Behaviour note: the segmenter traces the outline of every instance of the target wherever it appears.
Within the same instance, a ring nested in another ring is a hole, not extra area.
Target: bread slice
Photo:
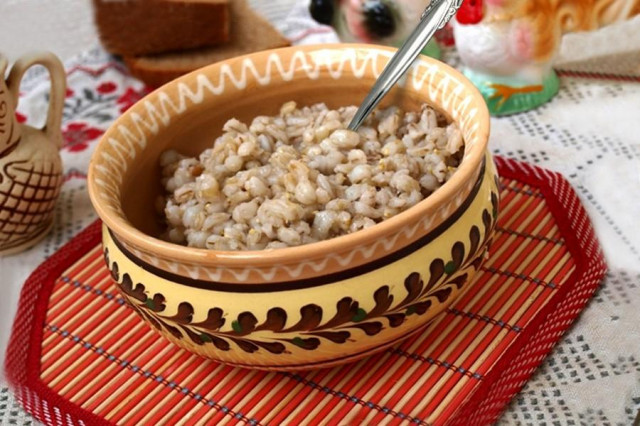
[[[95,21],[102,44],[110,53],[126,56],[155,54],[184,49],[189,49],[222,44],[229,40],[230,0],[93,0]]]
[[[244,0],[232,0],[231,11],[231,41],[223,46],[160,55],[133,57],[125,57],[124,60],[133,76],[137,77],[151,87],[157,87],[182,75],[210,64],[229,58],[253,52],[286,46],[290,45],[289,41],[264,19],[255,13]]]

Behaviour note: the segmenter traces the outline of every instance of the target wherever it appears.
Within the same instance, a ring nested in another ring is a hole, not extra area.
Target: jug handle
[[[14,109],[17,108],[19,97],[19,90],[20,82],[26,70],[32,66],[37,65],[42,65],[47,69],[50,75],[51,85],[51,90],[49,100],[49,108],[46,122],[43,131],[46,135],[48,139],[55,143],[59,150],[62,144],[61,129],[62,115],[66,90],[66,75],[63,64],[54,54],[47,52],[35,52],[24,56],[17,60],[11,70],[7,82],[8,89],[12,96]]]

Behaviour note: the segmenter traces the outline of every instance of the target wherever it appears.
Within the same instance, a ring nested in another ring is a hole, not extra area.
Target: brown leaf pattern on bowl
[[[455,242],[451,249],[451,258],[446,260],[438,258],[432,261],[429,268],[429,278],[426,284],[419,272],[410,272],[404,280],[406,296],[396,304],[389,285],[381,285],[372,296],[376,304],[369,312],[365,311],[358,302],[350,297],[344,297],[337,302],[335,314],[323,322],[324,316],[323,308],[315,304],[308,304],[300,307],[300,320],[286,328],[288,314],[282,307],[270,308],[262,322],[252,312],[244,311],[229,323],[222,308],[214,307],[209,310],[205,320],[194,323],[194,308],[189,302],[181,302],[175,315],[165,314],[166,299],[160,292],[150,295],[143,283],[133,283],[129,273],[120,274],[117,262],[110,261],[108,250],[104,252],[105,260],[118,287],[134,310],[154,327],[160,330],[164,329],[178,339],[188,338],[197,345],[213,344],[218,350],[229,351],[234,345],[245,352],[252,353],[262,349],[274,354],[287,354],[291,345],[307,350],[315,350],[325,341],[342,344],[350,340],[355,330],[359,330],[368,336],[375,336],[387,327],[394,328],[401,326],[412,315],[423,315],[428,312],[435,299],[440,303],[446,302],[454,292],[461,289],[467,281],[471,270],[479,270],[491,242],[490,237],[496,222],[498,210],[498,194],[491,192],[492,211],[484,209],[482,213],[483,233],[475,224],[469,231],[469,251],[461,241]],[[254,333],[267,330],[277,335],[288,335],[268,341],[262,340]]]

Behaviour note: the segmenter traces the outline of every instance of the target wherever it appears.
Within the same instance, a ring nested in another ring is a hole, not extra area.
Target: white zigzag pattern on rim
[[[251,78],[263,86],[270,83],[275,72],[284,81],[291,81],[297,71],[303,70],[309,79],[314,80],[318,78],[322,69],[326,68],[333,79],[339,79],[349,64],[355,78],[362,78],[369,66],[374,75],[378,76],[392,53],[381,51],[367,51],[366,56],[359,49],[346,49],[337,56],[334,50],[325,49],[310,52],[298,51],[293,54],[287,67],[283,63],[278,53],[272,53],[267,59],[264,74],[260,73],[251,59],[247,57],[243,60],[240,73],[236,75],[229,64],[223,64],[220,69],[217,84],[212,83],[209,77],[203,74],[197,75],[195,92],[184,82],[177,84],[177,105],[163,89],[157,92],[143,102],[146,112],[143,116],[134,111],[130,112],[130,123],[134,131],[121,123],[117,128],[122,138],[109,137],[107,141],[116,155],[111,155],[104,150],[100,153],[105,164],[96,166],[97,175],[94,181],[102,190],[100,195],[114,212],[121,215],[118,208],[120,192],[118,188],[127,170],[127,159],[134,160],[138,152],[146,147],[147,141],[146,130],[157,135],[161,124],[166,127],[171,121],[169,109],[180,115],[187,109],[188,103],[199,104],[203,102],[206,94],[217,96],[225,91],[227,81],[239,90],[244,90]],[[415,90],[421,90],[426,83],[428,96],[449,112],[454,120],[459,120],[463,129],[463,135],[469,146],[473,145],[479,127],[479,123],[469,124],[478,113],[477,108],[471,107],[471,97],[462,98],[461,94],[464,90],[464,84],[452,76],[441,72],[424,61],[418,61],[411,69],[406,80],[401,84],[406,85],[408,80]],[[378,58],[386,59],[383,64]],[[451,90],[447,90],[451,86],[456,86]]]
[[[362,78],[368,69],[377,77],[391,56],[391,52],[379,51],[365,51],[353,48],[342,50],[338,56],[335,50],[321,49],[314,51],[295,51],[286,66],[277,52],[270,54],[262,74],[250,58],[243,59],[238,76],[227,63],[221,66],[215,83],[205,74],[197,75],[194,90],[184,82],[177,83],[177,103],[162,89],[142,102],[145,111],[144,116],[134,110],[130,112],[128,125],[120,124],[117,128],[121,138],[109,137],[107,142],[113,149],[114,155],[101,151],[103,163],[96,166],[95,183],[101,188],[100,195],[107,203],[110,209],[124,219],[120,207],[120,194],[119,187],[127,170],[127,161],[132,161],[147,144],[147,132],[157,134],[162,126],[168,126],[171,120],[170,110],[177,114],[182,114],[190,104],[201,104],[207,95],[216,96],[224,92],[227,82],[239,90],[246,88],[247,84],[254,81],[263,86],[270,84],[275,74],[285,81],[292,80],[296,72],[303,71],[309,79],[314,80],[320,76],[321,70],[326,69],[332,79],[339,79],[347,69],[358,79]],[[191,268],[182,266],[192,278],[206,278],[220,282],[228,272],[238,281],[247,281],[252,272],[258,273],[263,280],[272,280],[278,270],[285,270],[293,278],[299,278],[307,267],[317,273],[325,268],[329,260],[337,261],[341,266],[349,265],[357,254],[369,260],[381,245],[387,254],[402,235],[407,240],[413,240],[416,232],[429,230],[444,220],[449,213],[461,205],[475,182],[473,178],[452,201],[441,206],[435,214],[414,225],[409,225],[390,238],[380,240],[368,247],[360,247],[345,255],[328,254],[323,260],[302,263],[294,267],[277,265],[269,269],[259,269],[255,268],[239,270],[224,268],[209,269],[195,265]],[[400,85],[410,84],[414,90],[426,90],[428,96],[460,123],[467,146],[473,147],[480,123],[471,123],[478,113],[470,97],[462,97],[465,85],[454,76],[442,72],[425,61],[417,61]],[[126,244],[127,248],[142,259],[164,270],[179,272],[179,266],[172,262],[152,256]]]

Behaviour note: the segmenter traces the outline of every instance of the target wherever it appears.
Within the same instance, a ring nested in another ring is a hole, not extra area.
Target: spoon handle
[[[406,72],[437,30],[443,28],[446,24],[455,14],[463,0],[432,0],[422,15],[419,24],[390,60],[357,111],[348,128],[355,131],[388,92]]]

